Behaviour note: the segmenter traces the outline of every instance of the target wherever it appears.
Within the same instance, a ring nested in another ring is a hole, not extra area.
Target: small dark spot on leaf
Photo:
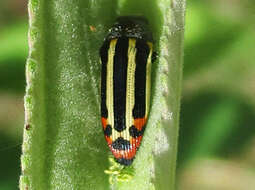
[[[31,127],[30,124],[26,124],[25,128],[26,130],[30,130]]]

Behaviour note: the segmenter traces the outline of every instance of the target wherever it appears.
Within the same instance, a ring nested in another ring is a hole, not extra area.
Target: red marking
[[[105,138],[108,144],[108,146],[111,146],[112,142],[112,138],[105,135]]]
[[[142,136],[140,136],[136,138],[132,138],[131,143],[131,144],[137,148],[139,148],[142,138]]]
[[[101,117],[101,121],[103,126],[104,131],[105,130],[107,125],[107,119],[103,117]]]
[[[113,149],[111,146],[110,148],[111,150],[114,156],[114,157],[118,159],[119,158],[131,159],[134,158],[134,157],[136,153],[136,148],[134,147],[128,150],[121,150]]]
[[[138,138],[133,138],[133,136],[130,140],[130,148],[127,150],[121,150],[113,149],[112,146],[112,138],[105,135],[105,138],[110,149],[112,153],[116,159],[121,159],[121,158],[129,160],[134,158],[139,147],[141,143],[142,137],[143,136],[136,137]],[[145,118],[138,118],[134,120],[134,125],[137,130],[141,131],[145,125],[147,120],[147,118],[143,117]],[[105,130],[108,123],[107,120],[107,118],[101,117],[101,121],[103,126],[104,131]]]
[[[130,159],[134,158],[139,147],[142,139],[142,136],[136,138],[132,138],[130,144],[131,144],[131,148],[127,150],[121,150],[113,149],[111,145],[111,144],[108,143],[108,145],[110,148],[115,158],[120,159],[118,158]]]
[[[140,132],[142,129],[145,125],[147,120],[147,118],[136,118],[138,119],[134,119],[134,124],[135,128],[139,130]]]

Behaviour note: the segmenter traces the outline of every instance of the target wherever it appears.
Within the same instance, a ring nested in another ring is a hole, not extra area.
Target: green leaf
[[[197,129],[201,129],[196,132],[195,138],[194,136],[195,142],[191,146],[188,157],[199,157],[206,156],[208,157],[214,155],[216,151],[218,151],[221,146],[226,138],[230,135],[229,132],[235,127],[235,123],[238,123],[240,113],[239,112],[239,105],[235,101],[227,99],[227,100],[219,102],[212,107],[206,117],[197,125]]]
[[[174,189],[174,181],[176,160],[181,83],[182,71],[184,16],[184,1],[165,1],[143,0],[138,2],[133,0],[109,1],[100,0],[96,1],[29,0],[30,25],[29,36],[30,53],[27,63],[26,70],[27,84],[25,100],[26,120],[26,128],[24,132],[22,163],[22,175],[20,179],[20,189],[62,189],[91,189],[95,190],[106,189],[131,190],[140,189],[148,190],[155,189]],[[158,61],[153,65],[151,111],[143,141],[132,166],[133,178],[127,182],[119,180],[109,183],[110,176],[103,172],[109,168],[108,158],[110,154],[102,133],[100,118],[100,67],[98,51],[109,28],[119,15],[143,15],[148,19],[151,25],[159,55]]]
[[[25,82],[24,71],[25,61],[28,54],[27,41],[27,31],[26,33],[28,27],[24,20],[19,21],[6,26],[2,27],[0,33],[0,90],[5,91],[19,93],[24,93],[24,88]]]

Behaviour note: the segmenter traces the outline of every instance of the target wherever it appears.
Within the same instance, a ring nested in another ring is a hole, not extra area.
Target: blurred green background
[[[183,93],[181,110],[177,180],[178,190],[230,190],[255,190],[255,79],[255,2],[251,0],[188,0],[187,4],[183,85]],[[20,158],[24,115],[23,100],[25,85],[25,63],[28,52],[27,32],[28,24],[26,0],[0,0],[0,156],[0,190],[11,190],[18,189],[18,183],[20,172]]]

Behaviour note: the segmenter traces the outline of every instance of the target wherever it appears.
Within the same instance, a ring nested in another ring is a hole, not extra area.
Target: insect
[[[116,161],[122,165],[128,166],[132,163],[139,147],[143,136],[149,112],[150,102],[151,76],[151,67],[153,55],[153,42],[152,35],[149,29],[148,23],[146,19],[142,17],[136,17],[124,16],[118,18],[117,21],[110,30],[100,50],[101,62],[102,66],[101,71],[101,120],[106,141]]]

